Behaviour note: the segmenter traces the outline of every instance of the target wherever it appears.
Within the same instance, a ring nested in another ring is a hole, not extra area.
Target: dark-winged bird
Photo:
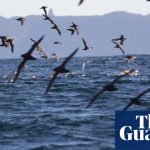
[[[129,101],[128,105],[122,110],[125,111],[132,105],[135,104],[136,105],[140,105],[141,104],[140,99],[143,95],[149,92],[150,92],[150,88],[146,90],[141,93],[136,97],[135,98],[131,98],[130,103]]]
[[[110,83],[102,87],[102,90],[95,95],[90,101],[86,108],[90,107],[95,101],[99,95],[100,96],[103,92],[108,91],[116,91],[119,89],[117,88],[116,88],[114,84],[120,79],[125,76],[129,74],[124,74],[126,75],[121,75],[119,76],[114,80]]]
[[[83,37],[82,39],[84,46],[85,47],[81,50],[89,50],[93,49],[93,47],[89,47],[87,44],[87,43]]]
[[[7,38],[9,37],[5,36],[0,36],[0,37],[2,44],[0,46],[3,46],[8,47]]]
[[[14,51],[14,43],[12,42],[16,39],[11,38],[7,38],[7,42],[6,40],[7,44],[7,48],[8,47],[10,46],[12,54]]]
[[[72,57],[77,53],[78,49],[78,48],[72,52],[63,62],[61,65],[53,69],[54,73],[53,77],[50,81],[46,89],[45,94],[47,94],[47,93],[50,89],[52,85],[58,74],[62,73],[66,73],[71,72],[69,70],[65,68],[65,66]]]
[[[47,9],[46,11],[47,6],[43,6],[39,9],[43,9],[45,15],[47,16]]]
[[[120,34],[122,35],[118,38],[114,39],[111,40],[113,41],[117,41],[121,44],[119,45],[123,45],[125,40],[127,39],[123,36],[125,35]]]
[[[77,26],[76,24],[72,22],[72,25],[70,27],[72,28],[66,29],[70,31],[71,31],[71,35],[72,35],[76,32],[79,36],[78,24]]]
[[[54,41],[53,44],[63,44],[59,41]]]
[[[116,41],[112,40],[113,43],[117,45],[113,48],[119,48],[124,55],[125,53],[125,52],[122,46],[119,41]]]
[[[54,24],[53,19],[52,21],[51,17],[47,16],[48,15],[43,14],[44,18],[43,20],[47,20],[50,21],[51,24]]]
[[[25,19],[24,17],[19,17],[21,18],[17,18],[16,20],[21,22],[21,25],[24,25]]]
[[[61,35],[61,32],[58,26],[54,23],[53,22],[53,27],[50,28],[53,29],[57,30],[58,34]]]
[[[19,65],[17,69],[17,71],[13,80],[13,82],[15,82],[19,75],[21,70],[25,65],[26,61],[30,60],[34,60],[37,59],[33,57],[32,54],[32,53],[39,43],[43,40],[44,36],[42,36],[38,41],[34,43],[27,53],[26,53],[20,56],[24,58],[23,59],[21,63]]]
[[[85,0],[80,0],[78,4],[78,6],[82,4],[84,1]]]
[[[38,44],[36,47],[39,52],[42,56],[43,58],[48,59],[48,58],[47,54],[46,54],[44,49]],[[33,39],[29,39],[32,41],[35,43],[37,42]]]

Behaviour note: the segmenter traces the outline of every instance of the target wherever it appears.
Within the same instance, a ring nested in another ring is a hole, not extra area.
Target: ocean
[[[46,60],[41,58],[34,61],[27,61],[28,69],[22,70],[18,80],[14,83],[8,83],[9,79],[20,63],[20,59],[1,59],[0,62],[0,137],[0,150],[115,150],[115,110],[122,110],[127,105],[131,98],[136,96],[150,86],[150,55],[134,55],[137,57],[135,61],[128,63],[124,56],[120,55],[121,56],[93,57],[85,57],[83,58],[75,57],[67,64],[66,68],[70,69],[71,71],[68,75],[62,74],[58,76],[48,94],[44,95],[46,89],[52,73],[53,69],[60,64],[54,59]],[[103,86],[113,81],[123,70],[137,69],[139,71],[139,75],[135,76],[127,76],[119,80],[116,84],[118,91],[109,92],[105,92],[100,96],[97,99],[89,108],[86,108],[92,97],[101,90]],[[132,105],[128,110],[150,110],[150,93],[146,93],[142,98],[142,104],[139,106]],[[82,68],[82,64],[87,60],[91,62],[85,65],[84,71]],[[37,78],[33,78],[34,75]]]

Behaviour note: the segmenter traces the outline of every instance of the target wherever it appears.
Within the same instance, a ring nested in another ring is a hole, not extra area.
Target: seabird
[[[54,23],[53,22],[53,27],[50,28],[52,29],[56,29],[59,35],[61,35],[61,32],[57,25]]]
[[[69,70],[65,68],[65,66],[76,53],[77,53],[78,49],[79,48],[76,49],[65,59],[61,65],[53,69],[54,73],[53,77],[50,81],[46,89],[45,94],[47,94],[47,93],[50,89],[52,85],[58,74],[62,73],[66,73],[71,72]]]
[[[54,24],[53,20],[51,19],[52,18],[44,14],[43,15],[45,18],[42,20],[47,20],[51,22],[51,24]]]
[[[7,38],[9,37],[5,36],[0,36],[0,37],[2,44],[0,46],[3,46],[8,47]]]
[[[93,49],[93,47],[89,47],[86,42],[84,38],[82,38],[83,44],[84,44],[84,48],[81,50],[88,50]]]
[[[42,36],[38,41],[34,43],[27,53],[21,55],[22,58],[23,56],[23,59],[19,65],[17,69],[17,73],[16,73],[14,78],[13,81],[14,82],[15,82],[19,75],[21,70],[25,65],[26,61],[30,60],[34,60],[37,59],[33,57],[32,54],[32,53],[39,43],[43,40],[44,36]]]
[[[19,17],[21,18],[17,18],[16,20],[21,22],[21,25],[23,25],[25,21],[25,18],[23,17]]]
[[[92,62],[88,60],[87,60],[83,63],[82,68],[83,71],[84,69],[86,64],[88,64]]]
[[[132,62],[137,58],[135,56],[129,55],[127,57],[126,55],[127,61],[128,62]]]
[[[59,41],[55,41],[55,42],[52,43],[54,44],[63,44]]]
[[[117,45],[113,48],[119,48],[123,54],[125,54],[124,50],[122,46],[119,41],[116,41],[112,40],[113,43]]]
[[[102,90],[95,95],[90,101],[86,108],[90,107],[95,101],[99,95],[100,96],[103,92],[108,91],[116,91],[119,89],[117,88],[116,88],[114,84],[120,79],[128,74],[123,74],[125,75],[121,75],[119,76],[114,80],[110,83],[102,87]]]
[[[125,35],[121,35],[120,38],[112,39],[114,41],[119,41],[120,44],[123,45],[125,40],[127,39],[123,36]]]
[[[80,0],[78,4],[79,7],[84,1],[85,0]]]
[[[128,104],[123,110],[124,111],[126,111],[131,105],[135,104],[136,105],[140,105],[141,104],[140,99],[143,95],[149,92],[150,92],[150,88],[148,88],[148,89],[139,94],[137,97],[133,98],[131,98],[129,103]]]
[[[56,53],[52,53],[51,56],[54,56],[56,58],[57,62],[61,63],[60,62],[60,58],[58,54]]]
[[[12,54],[14,51],[14,43],[12,42],[16,39],[11,38],[7,38],[7,46],[10,46]]]
[[[48,16],[47,15],[47,9],[46,11],[47,6],[43,6],[39,9],[43,9],[44,13],[44,15]]]
[[[70,31],[71,31],[71,35],[72,35],[76,32],[79,36],[78,24],[77,26],[76,24],[72,22],[72,25],[70,27],[72,28],[66,29]]]
[[[42,56],[43,58],[48,59],[48,57],[45,52],[43,48],[38,44],[36,47],[39,52]],[[33,39],[29,39],[32,41],[35,43],[37,42]]]

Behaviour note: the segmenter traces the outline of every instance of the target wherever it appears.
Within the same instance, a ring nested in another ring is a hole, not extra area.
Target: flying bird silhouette
[[[12,42],[16,39],[11,38],[7,38],[7,42],[6,40],[7,44],[7,47],[10,47],[11,49],[12,54],[14,51],[14,43]]]
[[[116,41],[112,40],[113,43],[117,45],[113,48],[119,48],[124,55],[125,53],[125,52],[122,46],[119,41]]]
[[[77,26],[76,24],[72,22],[72,25],[70,27],[72,28],[66,29],[70,31],[71,31],[71,35],[72,35],[76,32],[79,36],[78,24]]]
[[[140,99],[143,95],[149,92],[150,92],[150,88],[148,88],[148,89],[139,94],[137,97],[133,98],[131,98],[129,103],[128,104],[123,110],[124,111],[126,111],[131,105],[135,104],[136,105],[140,105],[141,104]]]
[[[53,22],[53,27],[50,28],[53,29],[57,30],[58,34],[61,35],[61,32],[58,26],[54,23]]]
[[[60,58],[58,54],[56,53],[52,53],[51,56],[54,56],[56,58],[57,62],[61,63],[60,62]]]
[[[46,54],[44,49],[38,44],[36,47],[39,52],[42,56],[43,58],[48,59],[48,58],[47,54]],[[29,39],[32,41],[35,43],[37,42],[33,39]]]
[[[13,80],[14,83],[18,77],[20,73],[20,72],[25,65],[26,61],[30,60],[34,60],[37,59],[33,57],[32,54],[32,53],[39,43],[43,40],[44,36],[42,36],[38,41],[34,43],[27,53],[21,55],[22,58],[23,56],[23,59],[21,63],[19,65],[17,69],[17,71]]]
[[[53,44],[63,44],[59,41],[54,41]]]
[[[44,18],[43,20],[47,20],[50,21],[51,24],[54,24],[53,19],[52,21],[51,17],[47,16],[48,15],[43,14]]]
[[[47,15],[47,9],[46,11],[47,6],[43,6],[39,9],[43,9],[44,13],[44,15],[48,16]]]
[[[79,7],[84,1],[85,0],[80,0],[78,4]]]
[[[8,47],[8,45],[7,41],[8,37],[6,36],[0,36],[0,37],[2,44],[0,46],[3,46]]]
[[[108,91],[116,91],[119,89],[117,88],[116,88],[114,84],[120,79],[126,76],[127,75],[129,74],[125,74],[123,75],[118,76],[115,80],[114,80],[110,83],[102,87],[102,90],[97,93],[90,101],[86,108],[90,107],[95,101],[99,95],[100,96],[103,92]]]
[[[125,35],[120,34],[122,35],[118,38],[114,39],[111,40],[116,41],[117,41],[121,44],[119,45],[123,45],[125,40],[127,39],[123,36]]]
[[[87,43],[83,37],[82,39],[84,46],[85,47],[81,50],[89,50],[93,49],[93,47],[89,47],[87,44]]]
[[[21,25],[24,25],[25,19],[24,17],[19,17],[21,18],[17,18],[16,20],[21,22]]]
[[[53,69],[54,73],[53,77],[50,81],[46,89],[45,94],[47,94],[51,87],[58,74],[62,73],[66,73],[71,72],[69,70],[65,68],[65,66],[77,52],[78,50],[78,48],[76,49],[65,59],[61,65]]]

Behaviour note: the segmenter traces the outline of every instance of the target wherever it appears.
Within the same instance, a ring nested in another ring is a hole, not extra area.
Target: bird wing
[[[37,46],[38,48],[39,43],[43,40],[44,36],[43,36],[36,42],[35,40],[35,42],[27,53],[31,55],[31,54],[34,50]],[[32,41],[33,41],[33,40],[32,39]]]
[[[21,71],[25,64],[26,60],[23,60],[19,65],[17,70],[17,74],[16,72],[14,79],[13,80],[13,82],[17,81],[15,80],[19,78],[18,77]]]
[[[82,4],[84,1],[85,0],[80,0],[78,4],[78,6]]]
[[[127,106],[122,110],[125,111],[133,104],[133,101],[132,101],[127,104],[129,105],[125,105]]]
[[[124,55],[125,53],[125,52],[121,45],[119,43],[118,47],[119,45],[119,48]]]
[[[74,30],[72,29],[68,29],[66,30],[71,31],[71,35],[75,34],[74,33]]]
[[[76,54],[79,49],[80,48],[78,48],[74,50],[64,61],[61,66],[64,67],[69,60]]]
[[[43,9],[46,16],[47,14],[47,12],[45,7],[43,7]]]
[[[61,35],[61,32],[59,28],[57,26],[56,29],[59,35]]]
[[[85,40],[84,39],[83,37],[82,40],[84,44],[85,47],[87,47],[87,44]]]
[[[95,103],[94,102],[97,98],[99,96],[106,90],[103,89],[95,95],[90,101],[86,108],[88,108],[93,104],[91,103]]]
[[[47,94],[51,87],[54,81],[59,73],[60,72],[55,72],[52,79],[50,81],[45,92],[45,94]]]
[[[145,94],[145,93],[150,92],[150,88],[148,88],[148,89],[139,94],[136,98],[138,98],[138,99]]]

